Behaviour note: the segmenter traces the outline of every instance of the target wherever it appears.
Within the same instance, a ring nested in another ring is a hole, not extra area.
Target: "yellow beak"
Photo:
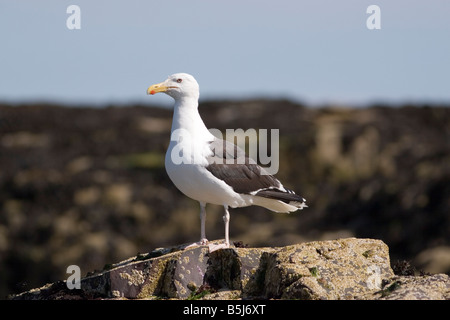
[[[147,90],[147,94],[149,94],[153,95],[156,93],[162,92],[166,92],[170,87],[166,86],[163,81],[162,83],[155,84],[150,86]]]

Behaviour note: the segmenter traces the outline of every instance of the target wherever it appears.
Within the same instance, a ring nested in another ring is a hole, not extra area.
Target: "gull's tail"
[[[298,195],[293,191],[285,188],[286,191],[278,189],[271,188],[260,190],[254,195],[275,200],[281,201],[295,207],[300,210],[308,206],[306,204],[306,200],[302,197]]]

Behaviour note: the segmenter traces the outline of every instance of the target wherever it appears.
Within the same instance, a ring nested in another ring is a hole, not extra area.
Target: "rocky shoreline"
[[[210,252],[207,246],[185,248],[181,246],[157,249],[147,254],[134,257],[113,265],[108,265],[106,269],[81,279],[81,288],[69,290],[66,281],[60,281],[10,297],[15,300],[110,299],[159,299],[202,300],[275,299],[290,300],[294,299],[313,300],[450,300],[450,279],[446,274],[397,276],[390,267],[389,249],[381,240],[369,239],[346,238],[335,240],[310,242],[283,247],[269,248],[231,248]]]
[[[97,108],[86,106],[72,107],[44,104],[0,105],[0,271],[0,297],[25,291],[66,278],[66,266],[77,265],[84,271],[97,269],[112,261],[120,261],[155,248],[193,241],[199,236],[198,204],[180,193],[168,178],[164,166],[164,155],[170,136],[172,110],[150,106],[108,106]],[[307,198],[308,209],[291,214],[276,214],[259,207],[240,208],[231,211],[230,238],[240,240],[252,247],[284,247],[292,244],[351,237],[380,239],[388,245],[392,261],[405,260],[431,274],[450,272],[450,184],[450,108],[443,106],[375,106],[364,108],[349,108],[328,106],[312,108],[287,100],[205,101],[200,103],[199,109],[207,126],[224,131],[228,129],[279,129],[279,171],[276,176],[287,186]],[[207,234],[209,239],[223,238],[222,208],[208,205]]]

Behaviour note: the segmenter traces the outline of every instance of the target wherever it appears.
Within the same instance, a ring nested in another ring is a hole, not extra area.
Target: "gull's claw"
[[[197,246],[201,246],[206,245],[208,244],[208,240],[206,238],[202,238],[200,241],[193,243],[185,247],[185,249],[191,248]]]
[[[222,249],[225,249],[230,248],[230,247],[229,243],[225,243],[227,242],[220,244],[214,244],[212,243],[208,245],[209,251],[212,252]]]

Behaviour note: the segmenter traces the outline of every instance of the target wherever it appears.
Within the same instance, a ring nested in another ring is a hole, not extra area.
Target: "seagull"
[[[165,166],[167,174],[176,187],[185,195],[199,202],[200,206],[201,235],[200,240],[191,245],[204,245],[208,244],[205,231],[206,211],[206,204],[213,204],[223,206],[224,210],[225,240],[223,244],[210,246],[210,250],[230,247],[229,234],[229,226],[230,218],[229,209],[254,205],[261,206],[275,212],[289,213],[306,207],[306,200],[283,186],[281,182],[253,160],[246,155],[245,151],[228,141],[217,138],[206,127],[198,111],[198,103],[200,92],[198,83],[192,75],[185,73],[177,73],[168,77],[165,81],[149,86],[146,93],[152,95],[162,92],[170,96],[175,100],[170,142],[165,157]]]

